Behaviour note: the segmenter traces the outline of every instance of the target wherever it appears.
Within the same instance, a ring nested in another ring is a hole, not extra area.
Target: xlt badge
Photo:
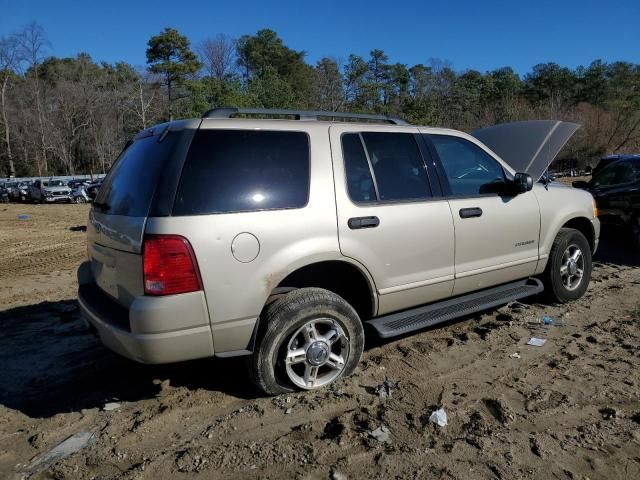
[[[526,245],[532,244],[536,241],[534,240],[529,240],[525,241],[519,242],[515,244],[515,247],[525,246]]]

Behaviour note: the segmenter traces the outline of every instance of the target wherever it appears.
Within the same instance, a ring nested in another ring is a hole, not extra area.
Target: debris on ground
[[[519,359],[521,358],[521,355],[517,352],[510,354],[510,358]]]
[[[338,471],[334,470],[331,475],[331,479],[334,480],[347,480],[348,477],[344,474]]]
[[[46,468],[50,465],[69,456],[70,455],[79,451],[85,447],[94,440],[94,435],[91,431],[84,430],[69,437],[52,449],[35,458],[22,472],[26,474],[31,475]]]
[[[546,339],[542,339],[534,337],[531,337],[527,343],[527,345],[535,346],[537,347],[541,347],[546,343]]]
[[[20,220],[29,220],[31,217],[29,215],[23,214],[21,214],[16,217]]]
[[[599,412],[604,420],[608,420],[614,418],[616,418],[617,414],[617,411],[613,408],[610,407],[600,408]]]
[[[377,440],[377,441],[386,443],[390,441],[390,430],[385,426],[383,425],[370,432],[369,431],[369,435]]]
[[[392,397],[393,392],[399,388],[399,382],[391,380],[385,378],[384,382],[374,388],[374,393],[378,396],[380,400],[384,401]]]
[[[121,406],[121,404],[116,402],[109,402],[105,404],[103,408],[103,411],[111,411],[119,409]]]
[[[447,426],[448,422],[448,419],[446,411],[442,408],[441,408],[431,413],[429,420],[433,423],[437,424],[438,426],[443,427]]]
[[[515,415],[506,403],[505,401],[499,399],[493,398],[486,398],[482,401],[491,415],[497,420],[504,425],[506,425],[511,422],[515,419]]]

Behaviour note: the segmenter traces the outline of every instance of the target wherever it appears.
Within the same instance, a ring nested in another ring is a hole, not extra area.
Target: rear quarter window
[[[196,132],[183,169],[173,209],[173,215],[190,215],[298,208],[304,207],[308,203],[310,166],[309,137],[305,132],[201,129]]]
[[[96,203],[109,206],[103,213],[111,215],[116,215],[136,217],[144,217],[148,214],[161,170],[170,156],[172,148],[178,136],[177,132],[170,132],[160,141],[161,135],[149,136],[134,141],[122,152],[105,178],[96,197]]]

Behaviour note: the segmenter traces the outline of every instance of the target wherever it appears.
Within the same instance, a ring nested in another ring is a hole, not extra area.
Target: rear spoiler
[[[534,120],[501,124],[477,130],[471,134],[499,156],[516,171],[529,174],[535,181],[539,180],[562,148],[580,126],[579,124],[554,120]]]

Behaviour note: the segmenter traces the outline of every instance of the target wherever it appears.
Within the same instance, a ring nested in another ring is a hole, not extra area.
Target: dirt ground
[[[0,205],[0,478],[120,479],[241,478],[442,478],[446,479],[523,478],[589,479],[640,478],[640,256],[615,232],[605,236],[596,258],[591,288],[583,299],[568,305],[544,305],[536,298],[385,343],[368,336],[368,347],[355,374],[327,390],[263,398],[249,386],[241,360],[206,360],[166,366],[142,366],[115,356],[84,330],[74,298],[74,269],[85,256],[84,227],[88,210],[86,206],[67,205],[51,206]],[[85,432],[91,441],[82,449],[56,462],[44,455],[70,436]],[[440,406],[448,413],[448,425],[442,428],[429,421],[430,414]],[[548,340],[543,347],[525,346],[531,335]],[[547,314],[555,322],[546,328],[539,322]],[[113,410],[103,408],[110,402],[116,403]]]

